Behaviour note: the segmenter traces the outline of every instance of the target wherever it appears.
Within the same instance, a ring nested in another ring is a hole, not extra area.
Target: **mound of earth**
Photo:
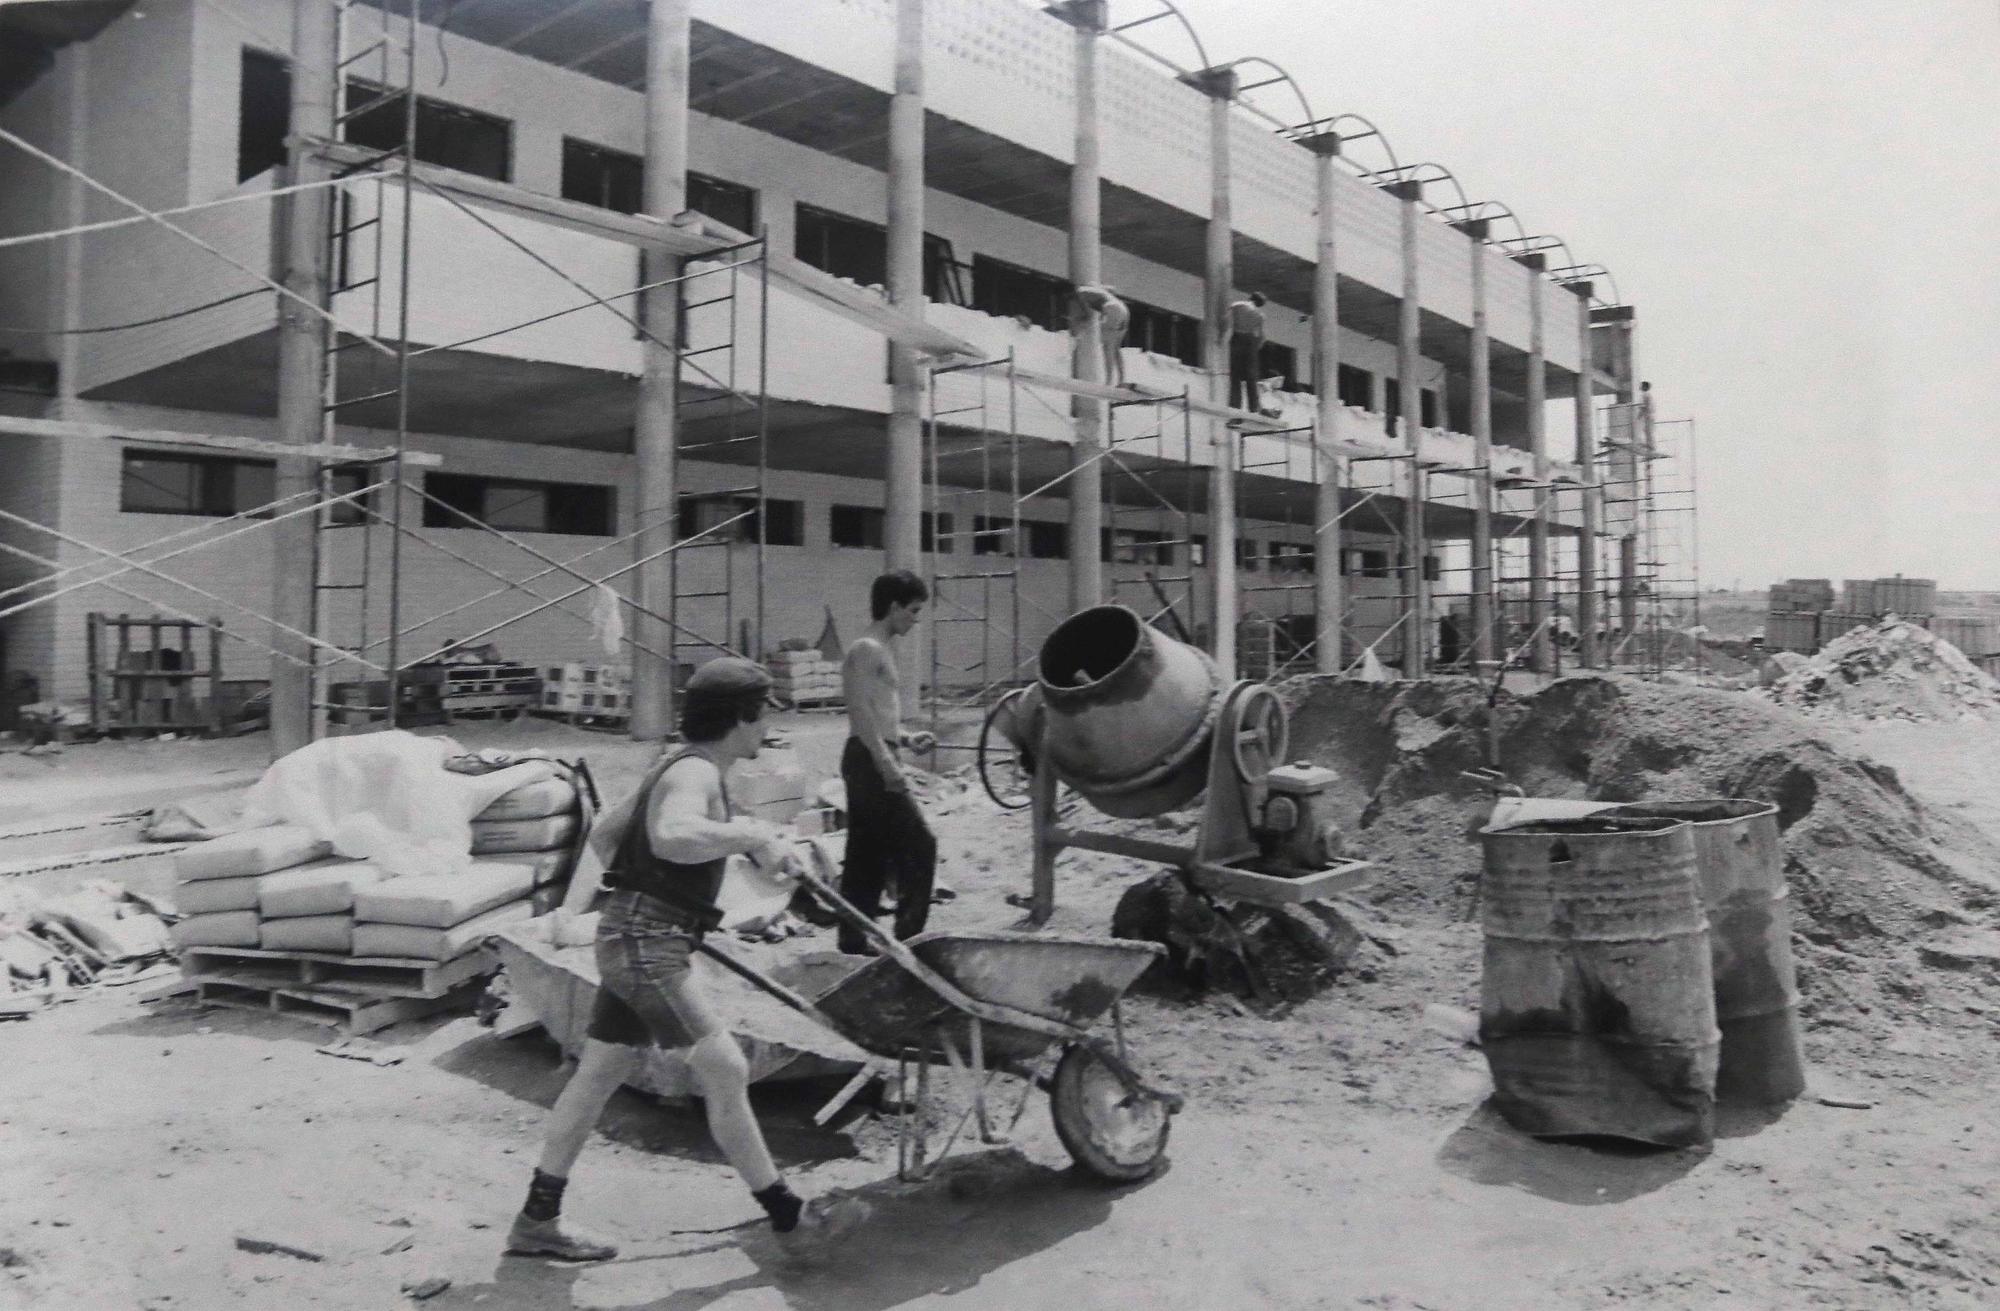
[[[2000,683],[1972,663],[1957,647],[1925,629],[1890,616],[1877,624],[1855,628],[1830,643],[1811,659],[1773,684],[1769,695],[1779,703],[1807,710],[1826,710],[1859,717],[1956,720],[1970,715],[1983,716],[2000,709]]]
[[[1992,909],[2000,898],[2000,852],[1978,831],[1950,816],[1928,814],[1886,766],[1837,750],[1791,712],[1739,694],[1602,677],[1574,677],[1518,699],[1504,694],[1490,711],[1484,689],[1467,680],[1372,684],[1318,678],[1295,680],[1283,689],[1293,709],[1292,755],[1338,771],[1337,793],[1355,853],[1378,863],[1375,901],[1405,916],[1472,920],[1477,914],[1481,853],[1476,834],[1490,808],[1490,795],[1465,773],[1493,762],[1530,796],[1613,801],[1746,797],[1777,803],[1793,909],[1804,1013],[1814,1023],[1855,1028],[1922,1015],[1930,987],[1984,986],[1984,976],[1958,975],[1926,958],[1919,947],[1997,923]]]

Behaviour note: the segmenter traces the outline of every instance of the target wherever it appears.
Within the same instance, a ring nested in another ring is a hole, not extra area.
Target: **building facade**
[[[1591,466],[1571,444],[1574,396],[1630,390],[1608,350],[1584,365],[1589,303],[1537,267],[1426,212],[1406,239],[1398,198],[1348,168],[1334,175],[1339,317],[1333,432],[1312,390],[1317,228],[1313,153],[1238,108],[1228,115],[1234,289],[1270,297],[1263,375],[1277,379],[1272,429],[1231,429],[1160,396],[1203,395],[1204,238],[1211,202],[1208,95],[1101,37],[1102,276],[1134,309],[1122,364],[1146,401],[1109,407],[1102,556],[1107,594],[1214,634],[1215,571],[1235,571],[1237,618],[1310,615],[1313,571],[1337,567],[1345,581],[1344,661],[1384,636],[1420,568],[1435,594],[1426,623],[1463,603],[1478,482],[1491,473],[1494,535],[1523,544],[1536,506],[1573,560]],[[281,0],[90,5],[91,22],[36,34],[39,55],[8,68],[0,127],[75,166],[89,182],[0,144],[0,240],[157,211],[158,220],[0,247],[0,303],[8,308],[0,418],[57,420],[76,432],[4,431],[0,587],[34,599],[36,576],[118,552],[158,563],[117,577],[132,595],[88,585],[0,618],[7,663],[62,699],[85,694],[84,616],[157,606],[223,620],[231,675],[257,678],[269,662],[272,534],[230,517],[273,500],[272,459],[123,437],[148,430],[273,439],[282,302],[251,274],[279,268],[293,6]],[[405,659],[490,627],[632,560],[641,261],[632,244],[521,211],[386,181],[342,187],[331,310],[344,326],[331,438],[376,449],[395,442],[394,371],[354,335],[390,340],[407,312],[409,448],[442,458],[369,502],[411,529],[395,566]],[[933,0],[924,8],[924,318],[975,351],[939,365],[929,390],[922,563],[939,580],[938,681],[992,683],[1068,611],[1072,397],[1021,377],[1069,374],[1069,179],[1075,152],[1075,28],[1022,0]],[[683,660],[723,642],[757,649],[866,623],[866,582],[883,567],[885,434],[894,405],[884,336],[749,259],[721,254],[683,300],[680,533],[728,520],[729,545],[682,555]],[[802,0],[777,6],[698,0],[690,29],[688,205],[724,225],[763,234],[773,252],[864,289],[886,282],[888,106],[895,87],[895,0]],[[416,157],[427,166],[614,214],[642,208],[647,24],[643,8],[618,2],[428,4],[416,54]],[[323,602],[328,626],[386,633],[392,552],[322,531],[320,576],[369,584]],[[605,658],[585,594],[508,624],[484,638],[526,663]],[[393,47],[348,65],[346,139],[369,150],[399,145],[405,123]],[[1408,239],[1420,297],[1415,371],[1425,469],[1411,460],[1397,374]],[[1207,476],[1223,443],[1234,466],[1236,558],[1214,559]],[[1316,559],[1315,489],[1340,463],[1342,558]],[[1473,441],[1475,318],[1490,337],[1491,461]],[[381,10],[349,9],[342,51],[363,52],[386,28]],[[1424,502],[1425,561],[1408,561],[1398,538],[1412,496]],[[502,593],[481,567],[530,584]],[[507,535],[466,527],[454,507]]]

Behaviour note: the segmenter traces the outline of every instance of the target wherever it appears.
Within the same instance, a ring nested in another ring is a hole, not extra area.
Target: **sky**
[[[1357,111],[1379,124],[1403,161],[1433,160],[1453,170],[1471,198],[1505,202],[1532,232],[1563,236],[1579,260],[1604,264],[1637,314],[1640,375],[1653,383],[1659,417],[1696,420],[1703,583],[1755,587],[1786,577],[1929,576],[1949,589],[2000,590],[2000,0],[1177,0],[1216,62],[1254,54],[1276,59],[1303,86],[1316,114]],[[1133,32],[1178,63],[1194,64],[1193,50],[1162,21]],[[1278,86],[1252,94],[1274,114],[1295,121],[1297,99]],[[1152,11],[1152,0],[1115,0],[1114,23]]]

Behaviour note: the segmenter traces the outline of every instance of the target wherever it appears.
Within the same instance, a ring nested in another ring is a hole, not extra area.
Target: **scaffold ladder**
[[[763,235],[684,267],[670,282],[677,309],[674,392],[679,455],[755,471],[750,481],[721,489],[681,495],[673,534],[682,547],[670,556],[671,587],[668,614],[677,664],[683,651],[700,654],[733,653],[756,659],[772,644],[767,634],[764,581],[769,531],[768,464],[769,405],[764,373],[768,360],[768,266]],[[746,390],[743,300],[750,277],[757,281],[754,357],[756,391]],[[751,557],[751,615],[738,616],[740,553]],[[648,286],[643,294],[659,294],[668,288]]]

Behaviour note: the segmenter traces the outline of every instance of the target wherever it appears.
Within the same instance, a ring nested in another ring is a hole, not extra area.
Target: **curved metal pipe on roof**
[[[1247,55],[1228,62],[1224,67],[1233,68],[1252,62],[1269,68],[1293,89],[1306,115],[1304,123],[1290,126],[1253,104],[1243,101],[1244,108],[1295,139],[1313,130],[1336,131],[1342,121],[1353,120],[1368,129],[1341,141],[1377,138],[1390,163],[1388,169],[1355,169],[1359,177],[1372,182],[1382,179],[1449,182],[1461,203],[1453,208],[1424,205],[1429,212],[1450,223],[1449,214],[1495,206],[1493,212],[1477,216],[1504,218],[1517,230],[1514,239],[1488,239],[1511,255],[1528,250],[1559,249],[1574,262],[1576,255],[1560,237],[1528,235],[1514,210],[1498,202],[1471,202],[1454,172],[1433,160],[1402,165],[1387,134],[1368,117],[1348,110],[1323,119],[1315,115],[1301,85],[1279,63],[1261,55]],[[1161,10],[1134,22],[1112,26],[1109,34],[1183,78],[1192,70],[1185,69],[1123,33],[1124,29],[1170,16],[1176,20],[1195,49],[1200,71],[1216,67],[1193,24],[1172,0],[1157,0]],[[1624,301],[1615,279],[1602,265],[1585,265],[1579,262],[1566,266],[1572,270],[1593,269],[1610,284],[1619,304]],[[1424,169],[1434,170],[1431,176],[1419,176]],[[1599,304],[1612,304],[1592,295]]]
[[[1249,63],[1261,64],[1277,75],[1272,81],[1282,81],[1290,87],[1297,98],[1308,122],[1313,121],[1316,117],[1302,86],[1287,70],[1271,59],[1257,55],[1251,55],[1231,62],[1227,67],[1234,67]],[[1280,130],[1285,130],[1285,126],[1274,117],[1259,110],[1253,105],[1245,104],[1247,108],[1279,126]]]
[[[1169,68],[1178,76],[1214,66],[1194,26],[1171,0],[1157,0],[1162,8],[1153,14],[1130,23],[1110,25],[1108,34],[1126,45]],[[1124,29],[1153,21],[1168,16],[1176,19],[1194,47],[1199,64],[1197,70],[1184,69],[1130,37],[1123,35]]]

